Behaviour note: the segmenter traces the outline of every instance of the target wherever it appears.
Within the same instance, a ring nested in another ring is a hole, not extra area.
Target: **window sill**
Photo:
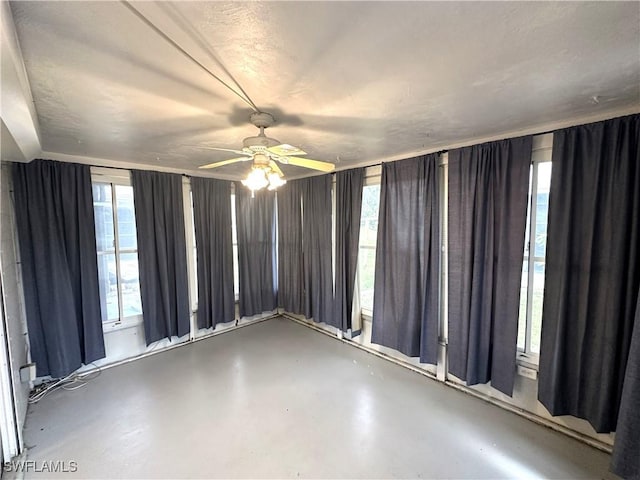
[[[365,308],[361,308],[361,318],[366,321],[372,321],[373,311]]]
[[[111,321],[102,323],[103,333],[109,333],[115,331],[136,327],[143,324],[143,320],[141,315],[136,316],[128,317],[120,321]]]
[[[527,354],[523,352],[518,352],[516,360],[517,365],[521,365],[522,366],[536,371],[537,373],[539,370],[539,356],[536,354]]]

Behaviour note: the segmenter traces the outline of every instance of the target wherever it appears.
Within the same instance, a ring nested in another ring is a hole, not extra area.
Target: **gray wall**
[[[4,291],[4,303],[8,334],[9,354],[11,361],[16,409],[16,414],[20,436],[23,429],[28,404],[29,384],[20,383],[19,368],[28,362],[28,340],[24,304],[19,265],[19,255],[16,236],[10,169],[8,162],[2,162],[0,174],[0,268],[2,268],[2,276]]]

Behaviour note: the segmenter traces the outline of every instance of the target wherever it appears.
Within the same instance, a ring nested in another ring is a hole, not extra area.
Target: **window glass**
[[[524,351],[526,344],[526,328],[527,306],[527,299],[528,292],[527,288],[528,280],[528,260],[526,257],[523,262],[523,266],[521,280],[520,296],[519,315],[517,345],[517,349]]]
[[[135,215],[133,197],[133,190],[132,186],[115,185],[116,200],[117,208],[118,234],[119,246],[120,250],[137,250],[137,241],[136,234]]]
[[[115,321],[119,319],[118,291],[117,286],[117,275],[115,257],[114,253],[98,253],[97,259],[98,261],[98,271],[99,287],[101,299],[101,312],[103,321]]]
[[[98,252],[106,252],[115,250],[114,237],[113,212],[112,193],[111,184],[93,184],[92,188],[93,192],[93,198],[96,238],[96,245]]]
[[[95,224],[99,285],[102,319],[105,323],[119,321],[124,318],[142,314],[138,268],[137,245],[132,187],[109,183],[95,182],[92,186]]]
[[[239,297],[239,271],[238,248],[237,232],[236,213],[236,200],[235,194],[231,194],[231,203],[232,235],[233,263],[234,285],[235,298],[238,299]]]
[[[543,295],[544,293],[544,276],[545,266],[544,262],[534,262],[534,275],[531,311],[531,328],[530,351],[532,353],[538,354],[540,352],[540,348],[542,321]]]
[[[120,257],[122,298],[123,316],[126,317],[142,314],[139,277],[138,262],[137,253],[122,253]]]
[[[544,286],[547,228],[551,172],[552,164],[548,161],[534,163],[532,166],[531,189],[530,202],[527,217],[527,227],[522,275],[519,318],[517,347],[522,353],[535,355],[539,354],[540,348]]]
[[[538,164],[536,207],[536,221],[535,230],[536,234],[535,241],[535,256],[544,258],[546,250],[547,227],[548,219],[549,200],[551,169],[551,162],[546,162]]]
[[[195,231],[195,213],[193,205],[193,194],[194,193],[190,192],[191,212],[191,221],[193,245],[193,280],[192,278],[193,284],[193,303],[192,307],[194,310],[197,309],[198,299],[198,274],[197,251],[197,243]]]
[[[92,185],[97,256],[99,288],[101,300],[101,313],[103,321],[110,321],[119,319],[116,263],[114,253],[115,249],[113,215],[112,189],[109,183],[96,183]]]
[[[363,192],[360,231],[358,265],[361,307],[369,310],[373,310],[373,299],[375,272],[375,252],[377,236],[378,216],[380,193],[380,185],[369,185],[364,187]]]

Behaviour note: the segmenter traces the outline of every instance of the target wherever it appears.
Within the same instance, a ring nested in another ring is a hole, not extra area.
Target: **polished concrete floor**
[[[277,318],[105,371],[85,388],[75,391],[57,391],[29,409],[25,437],[30,461],[77,461],[78,472],[68,475],[75,478],[194,478],[201,477],[263,478],[608,478],[608,455],[572,439],[286,319]],[[26,478],[53,475],[29,473]]]

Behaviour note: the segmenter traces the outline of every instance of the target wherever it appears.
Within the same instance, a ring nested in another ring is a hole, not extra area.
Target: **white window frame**
[[[366,168],[363,189],[363,196],[364,194],[364,187],[379,185],[381,185],[381,175],[382,167],[379,165]],[[361,245],[361,236],[359,236],[358,253],[357,278],[359,282],[362,277],[360,270],[361,266],[359,261],[361,249],[367,250],[376,251],[377,246],[367,245]],[[372,318],[373,313],[372,308],[365,307],[362,302],[362,297],[360,297],[361,313],[366,317]],[[361,296],[362,290],[358,284],[358,291]]]
[[[239,253],[237,229],[237,219],[236,200],[235,183],[232,182],[231,187],[230,199],[232,212],[231,218],[232,220],[232,244],[233,266],[234,300],[236,304],[239,303]],[[238,283],[236,285],[236,278],[238,279]]]
[[[187,251],[187,266],[189,293],[192,317],[193,319],[193,313],[197,311],[197,272],[196,257],[197,253],[195,237],[195,228],[193,202],[193,196],[191,188],[191,180],[187,177],[183,177],[183,197],[185,228],[185,235]]]
[[[120,255],[124,253],[137,253],[139,249],[127,249],[121,250],[119,244],[119,238],[117,209],[116,186],[131,186],[130,174],[129,170],[115,169],[96,167],[91,167],[91,182],[101,184],[110,184],[112,191],[112,201],[114,236],[114,253],[116,268],[118,303],[118,319],[108,320],[102,322],[103,330],[108,331],[132,327],[143,323],[143,315],[139,314],[125,317],[123,310],[122,283],[121,274]],[[97,255],[102,254],[96,250]]]
[[[527,262],[528,270],[526,298],[525,329],[525,342],[524,349],[517,347],[518,362],[526,366],[535,367],[539,364],[539,354],[531,350],[534,284],[535,262],[542,262],[546,264],[545,257],[535,256],[535,248],[537,209],[538,181],[538,170],[541,163],[551,162],[552,156],[552,133],[534,137],[530,174],[531,182],[529,201],[529,216],[528,233],[523,260]],[[534,255],[530,255],[532,246]]]

